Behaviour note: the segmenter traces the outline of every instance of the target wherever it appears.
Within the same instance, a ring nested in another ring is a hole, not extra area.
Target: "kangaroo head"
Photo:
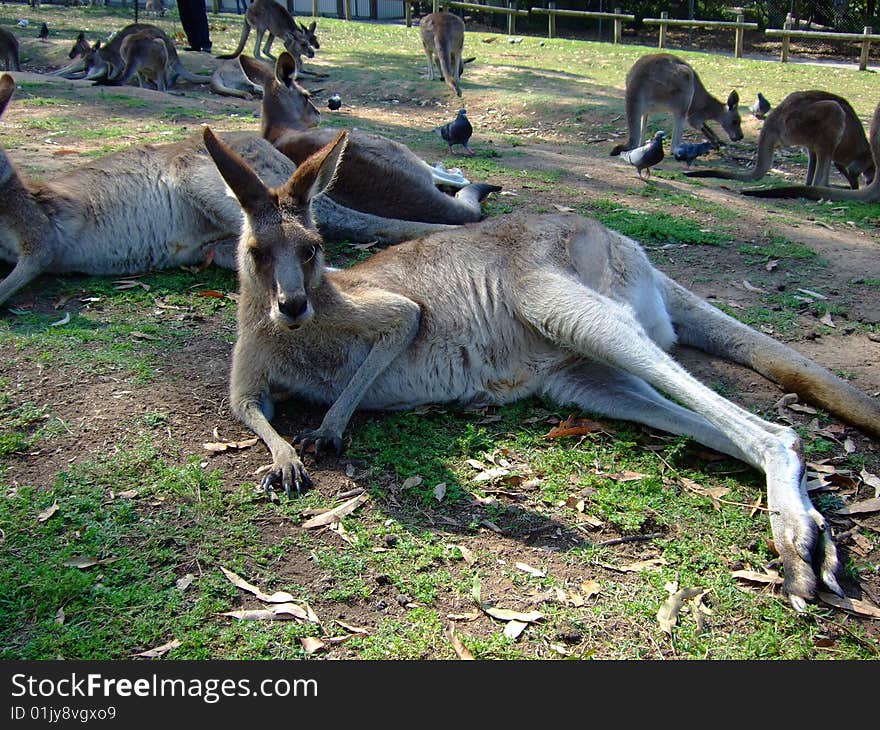
[[[316,21],[312,21],[307,27],[304,23],[299,23],[299,28],[303,33],[309,45],[316,50],[321,49],[315,33],[316,25]]]
[[[280,54],[276,62],[274,72],[264,64],[248,56],[240,55],[240,64],[248,79],[263,89],[263,99],[261,109],[261,131],[264,138],[272,141],[286,130],[304,130],[317,126],[320,120],[320,113],[311,100],[309,93],[294,80],[296,66],[295,59],[285,51]]]
[[[741,118],[738,111],[739,97],[738,93],[734,90],[729,95],[727,101],[726,109],[719,120],[719,122],[732,141],[740,141],[743,137],[743,133],[741,127]]]
[[[307,34],[301,31],[298,27],[294,26],[284,37],[283,42],[285,49],[294,56],[305,56],[309,58],[314,58],[314,49],[310,44]]]
[[[73,46],[68,55],[69,59],[73,59],[80,56],[85,57],[91,49],[91,48],[85,38],[84,32],[80,32],[77,37]]]
[[[287,182],[277,188],[268,188],[244,160],[206,127],[204,133],[205,144],[226,183],[236,196],[245,215],[238,250],[238,269],[243,295],[256,299],[267,311],[269,319],[278,327],[295,329],[307,323],[315,314],[311,298],[320,284],[324,268],[322,241],[314,227],[310,211],[310,201],[331,186],[347,143],[347,131],[341,131],[334,140],[304,161]]]

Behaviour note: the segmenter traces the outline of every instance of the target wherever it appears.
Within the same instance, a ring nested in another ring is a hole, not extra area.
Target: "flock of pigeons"
[[[657,165],[664,157],[663,140],[666,136],[665,132],[659,130],[648,143],[630,150],[621,152],[620,157],[625,161],[635,167],[640,178],[647,179],[650,175],[650,168]],[[709,141],[699,143],[682,143],[672,151],[674,159],[685,163],[688,168],[700,156],[707,154],[715,145]],[[749,108],[756,118],[763,119],[771,109],[771,105],[760,91],[758,92],[756,102]]]

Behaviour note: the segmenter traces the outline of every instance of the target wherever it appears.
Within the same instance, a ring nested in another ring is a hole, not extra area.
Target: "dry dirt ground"
[[[610,198],[638,215],[662,212],[699,219],[707,213],[686,203],[690,196],[736,213],[724,222],[735,243],[723,247],[651,242],[646,246],[658,267],[698,293],[738,311],[765,304],[764,293],[805,288],[824,293],[837,306],[833,328],[822,324],[808,305],[794,317],[794,326],[781,331],[771,322],[766,329],[833,370],[846,373],[855,385],[871,395],[880,395],[880,345],[875,334],[880,318],[880,287],[864,285],[866,281],[880,281],[880,232],[810,216],[810,206],[746,199],[720,180],[697,186],[680,179],[656,177],[650,185],[637,179],[634,170],[606,154],[626,124],[615,114],[587,116],[575,134],[556,130],[552,113],[528,126],[507,124],[515,110],[491,108],[477,94],[465,97],[476,132],[472,141],[478,157],[505,165],[505,172],[488,176],[511,195],[495,197],[493,210],[500,213],[505,205],[538,212]],[[216,427],[224,440],[249,436],[229,414],[226,397],[226,377],[234,328],[229,317],[208,317],[185,323],[197,331],[184,348],[159,363],[160,380],[146,386],[107,375],[91,375],[86,368],[73,368],[62,373],[34,366],[22,367],[9,345],[0,352],[0,369],[17,401],[46,404],[67,428],[35,452],[10,457],[4,477],[9,484],[51,485],[60,469],[114,450],[131,438],[138,416],[159,411],[170,414],[163,435],[153,435],[174,444],[180,460],[197,453]],[[257,102],[216,97],[195,86],[180,85],[175,96],[128,88],[124,93],[150,101],[150,107],[117,109],[98,100],[104,92],[84,82],[51,81],[77,87],[79,97],[63,114],[89,125],[121,112],[131,129],[131,144],[139,141],[138,126],[146,126],[169,105],[180,111],[178,125],[198,132],[199,116],[187,117],[186,110],[228,116],[210,121],[218,130],[257,129]],[[428,129],[451,118],[459,104],[437,84],[424,98],[413,100],[344,83],[333,87],[347,103],[340,114],[351,126],[368,123],[374,129],[405,136],[408,129]],[[14,98],[0,125],[28,139],[10,154],[20,167],[46,178],[75,164],[100,140],[68,138],[56,145],[45,130],[31,127],[34,118],[58,115],[57,107],[30,107],[26,114]],[[703,379],[720,385],[745,407],[767,410],[783,395],[779,388],[747,370],[684,351],[683,361]],[[530,552],[551,544],[557,549],[583,540],[550,520],[538,520],[525,537],[512,538],[487,529],[467,537],[469,548],[528,563]],[[740,251],[740,246],[767,244],[772,234],[809,246],[826,262],[804,275],[800,261],[786,258],[771,268]],[[334,609],[343,621],[374,624],[380,602],[386,615],[405,614],[405,598],[380,583],[370,601]],[[351,489],[361,470],[344,458],[327,458],[311,469],[318,489],[327,497]],[[211,466],[221,469],[230,485],[254,481],[254,472],[268,460],[260,447],[213,457]],[[284,562],[289,578],[320,595],[325,575],[309,560]],[[16,295],[10,305],[22,309],[51,312],[57,303],[44,289],[44,279]],[[833,432],[839,446],[831,457],[841,458],[846,436],[876,468],[880,446],[849,427]],[[281,433],[291,434],[320,420],[319,410],[287,411],[278,420]],[[613,547],[622,562],[656,556],[651,546],[634,543]],[[443,145],[417,136],[410,146],[431,162],[442,158]],[[424,526],[455,534],[459,528],[432,516],[409,515]],[[461,599],[452,593],[437,600],[440,613],[463,613]],[[875,575],[864,577],[862,596],[880,603],[880,583]],[[264,539],[271,542],[296,527],[287,523],[266,523]],[[181,53],[186,65],[209,67],[217,60]],[[365,508],[398,514],[392,489],[387,503]],[[780,169],[800,177],[804,168],[795,161],[782,161]],[[779,412],[795,424],[807,425],[811,418],[798,412]],[[551,557],[551,565],[563,576],[570,568],[566,560]],[[468,79],[478,83],[484,71],[478,67],[468,70]],[[38,74],[15,74],[22,80],[49,82]],[[466,526],[475,507],[467,507],[458,518]],[[486,585],[485,593],[504,593],[504,585]],[[546,91],[552,90],[556,77],[545,73]],[[618,536],[612,531],[594,536],[596,541]],[[752,132],[760,122],[747,118],[745,124]],[[877,517],[861,521],[877,530]],[[669,160],[666,170],[679,170],[682,166]],[[72,298],[66,306],[89,307]],[[853,526],[849,521],[837,525],[840,532]],[[876,547],[865,559],[877,562]],[[456,160],[467,171],[468,159]],[[423,74],[421,58],[413,64]],[[334,653],[345,658],[344,646]]]

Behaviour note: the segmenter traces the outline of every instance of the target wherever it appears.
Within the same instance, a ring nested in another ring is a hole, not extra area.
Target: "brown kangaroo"
[[[642,56],[631,67],[626,77],[625,104],[629,135],[628,144],[615,146],[609,154],[613,156],[646,143],[648,113],[659,110],[671,112],[674,118],[674,126],[671,141],[671,148],[674,152],[681,143],[685,121],[693,128],[701,131],[716,147],[720,147],[720,140],[706,123],[711,120],[717,121],[733,142],[742,139],[741,120],[738,110],[739,97],[737,91],[732,91],[728,97],[726,105],[708,93],[694,69],[682,59],[667,53],[653,53]]]
[[[864,174],[867,182],[874,178],[875,168],[870,147],[860,120],[850,104],[841,97],[826,91],[812,90],[791,93],[769,113],[759,134],[757,158],[753,167],[742,172],[708,169],[684,172],[688,177],[709,177],[753,182],[763,177],[772,167],[774,150],[778,147],[799,145],[806,148],[808,153],[807,185],[828,186],[831,163],[847,178],[851,188],[858,189],[859,175]]]
[[[140,87],[145,87],[145,82],[159,91],[165,91],[168,86],[168,78],[169,74],[168,63],[169,59],[166,47],[162,39],[153,37],[150,33],[134,33],[126,36],[120,48],[120,56],[124,63],[121,75],[112,81],[112,85],[124,85],[137,75]]]
[[[18,39],[13,33],[4,28],[0,28],[0,57],[5,62],[5,71],[21,71]]]
[[[288,11],[275,0],[253,0],[245,12],[242,31],[237,48],[231,54],[217,55],[218,59],[229,59],[241,55],[252,27],[256,33],[254,57],[262,60],[261,47],[263,36],[269,33],[262,51],[269,60],[276,60],[270,53],[270,49],[276,37],[281,40],[285,48],[296,60],[297,72],[302,72],[302,56],[314,58],[314,50],[308,41],[308,33],[303,31]],[[313,27],[311,33],[315,32]]]
[[[251,81],[245,74],[241,65],[241,60],[245,56],[240,56],[222,61],[213,72],[209,88],[213,93],[245,99],[262,98],[263,90],[262,86]],[[266,65],[264,73],[272,75],[272,68]],[[257,60],[253,63],[262,63]]]
[[[869,140],[873,158],[874,170],[873,178],[868,185],[860,189],[847,189],[836,187],[825,187],[816,185],[796,186],[788,186],[772,188],[747,189],[740,191],[745,195],[774,198],[789,198],[800,197],[813,200],[828,200],[838,202],[854,201],[859,202],[880,202],[880,174],[876,174],[880,166],[880,103],[877,104],[870,128]]]
[[[212,254],[215,262],[226,267],[234,266],[235,241],[240,229],[241,209],[227,191],[198,135],[173,145],[148,145],[132,147],[65,172],[42,185],[32,185],[22,178],[4,151],[0,148],[0,260],[15,266],[0,284],[0,304],[42,273],[82,273],[96,275],[128,275],[157,268],[204,263]],[[296,169],[290,160],[254,134],[237,134],[231,143],[265,179],[282,183]],[[11,76],[0,76],[0,115],[5,110],[16,86]]]
[[[460,78],[463,67],[463,50],[465,25],[462,19],[451,13],[443,11],[425,15],[419,22],[420,35],[424,51],[427,57],[429,77],[434,80],[434,63],[438,65],[445,82],[457,96],[461,97]]]
[[[267,491],[277,484],[290,494],[312,484],[300,453],[270,425],[275,402],[287,397],[330,406],[319,427],[301,432],[293,440],[304,450],[342,449],[344,432],[355,409],[406,409],[429,403],[502,404],[532,395],[682,435],[746,462],[766,475],[770,524],[785,573],[784,588],[798,610],[816,593],[817,573],[828,588],[841,593],[835,576],[838,560],[829,525],[809,501],[801,442],[793,429],[760,419],[699,382],[666,353],[676,341],[743,364],[804,395],[876,437],[880,435],[880,404],[801,354],[730,317],[653,268],[641,248],[632,240],[578,215],[511,215],[441,232],[393,246],[350,268],[332,271],[325,267],[320,236],[311,228],[309,199],[328,190],[347,151],[345,130],[303,163],[282,187],[268,188],[246,163],[206,127],[204,140],[224,179],[243,205],[244,217],[238,252],[239,297],[238,328],[230,381],[230,408],[269,448],[273,462],[262,482]]]
[[[444,227],[478,221],[482,218],[481,202],[489,193],[498,191],[501,187],[480,183],[468,184],[462,179],[455,197],[438,190],[437,183],[456,184],[453,180],[423,161],[404,145],[386,138],[361,132],[352,132],[349,136],[348,150],[332,188],[324,195],[315,197],[313,211],[322,234],[329,238],[394,243]],[[309,129],[318,123],[321,115],[311,102],[307,92],[294,81],[295,64],[289,53],[281,53],[273,73],[266,73],[265,66],[246,56],[240,56],[241,66],[249,78],[263,87],[261,135],[296,163],[301,164],[314,152],[324,146],[336,133],[331,129]]]

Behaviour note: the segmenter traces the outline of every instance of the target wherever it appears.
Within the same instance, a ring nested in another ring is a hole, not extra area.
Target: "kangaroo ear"
[[[98,51],[101,47],[101,41],[97,40],[92,47],[93,52],[94,51]]]
[[[209,127],[205,127],[203,134],[204,143],[215,163],[222,177],[235,195],[246,213],[256,214],[264,210],[272,204],[272,195],[262,181],[249,165],[230,147],[213,133]]]
[[[261,62],[249,56],[243,54],[238,57],[238,61],[245,75],[250,81],[259,86],[265,86],[265,83],[271,79],[272,75],[267,66]]]
[[[279,192],[282,196],[287,195],[298,207],[305,207],[311,199],[324,192],[332,185],[348,142],[348,130],[341,130],[332,141],[310,156],[299,165],[293,175]]]
[[[727,105],[729,110],[735,109],[738,105],[739,101],[739,97],[738,92],[734,90],[730,94],[727,101]]]
[[[309,24],[308,29],[309,32],[314,32],[314,31],[316,27],[316,21],[314,21]]]
[[[0,77],[0,115],[2,115],[15,90],[15,83],[13,77],[7,73]]]
[[[289,88],[295,79],[296,67],[296,62],[292,55],[287,51],[283,51],[279,56],[276,62],[275,71],[275,78],[281,83]]]

